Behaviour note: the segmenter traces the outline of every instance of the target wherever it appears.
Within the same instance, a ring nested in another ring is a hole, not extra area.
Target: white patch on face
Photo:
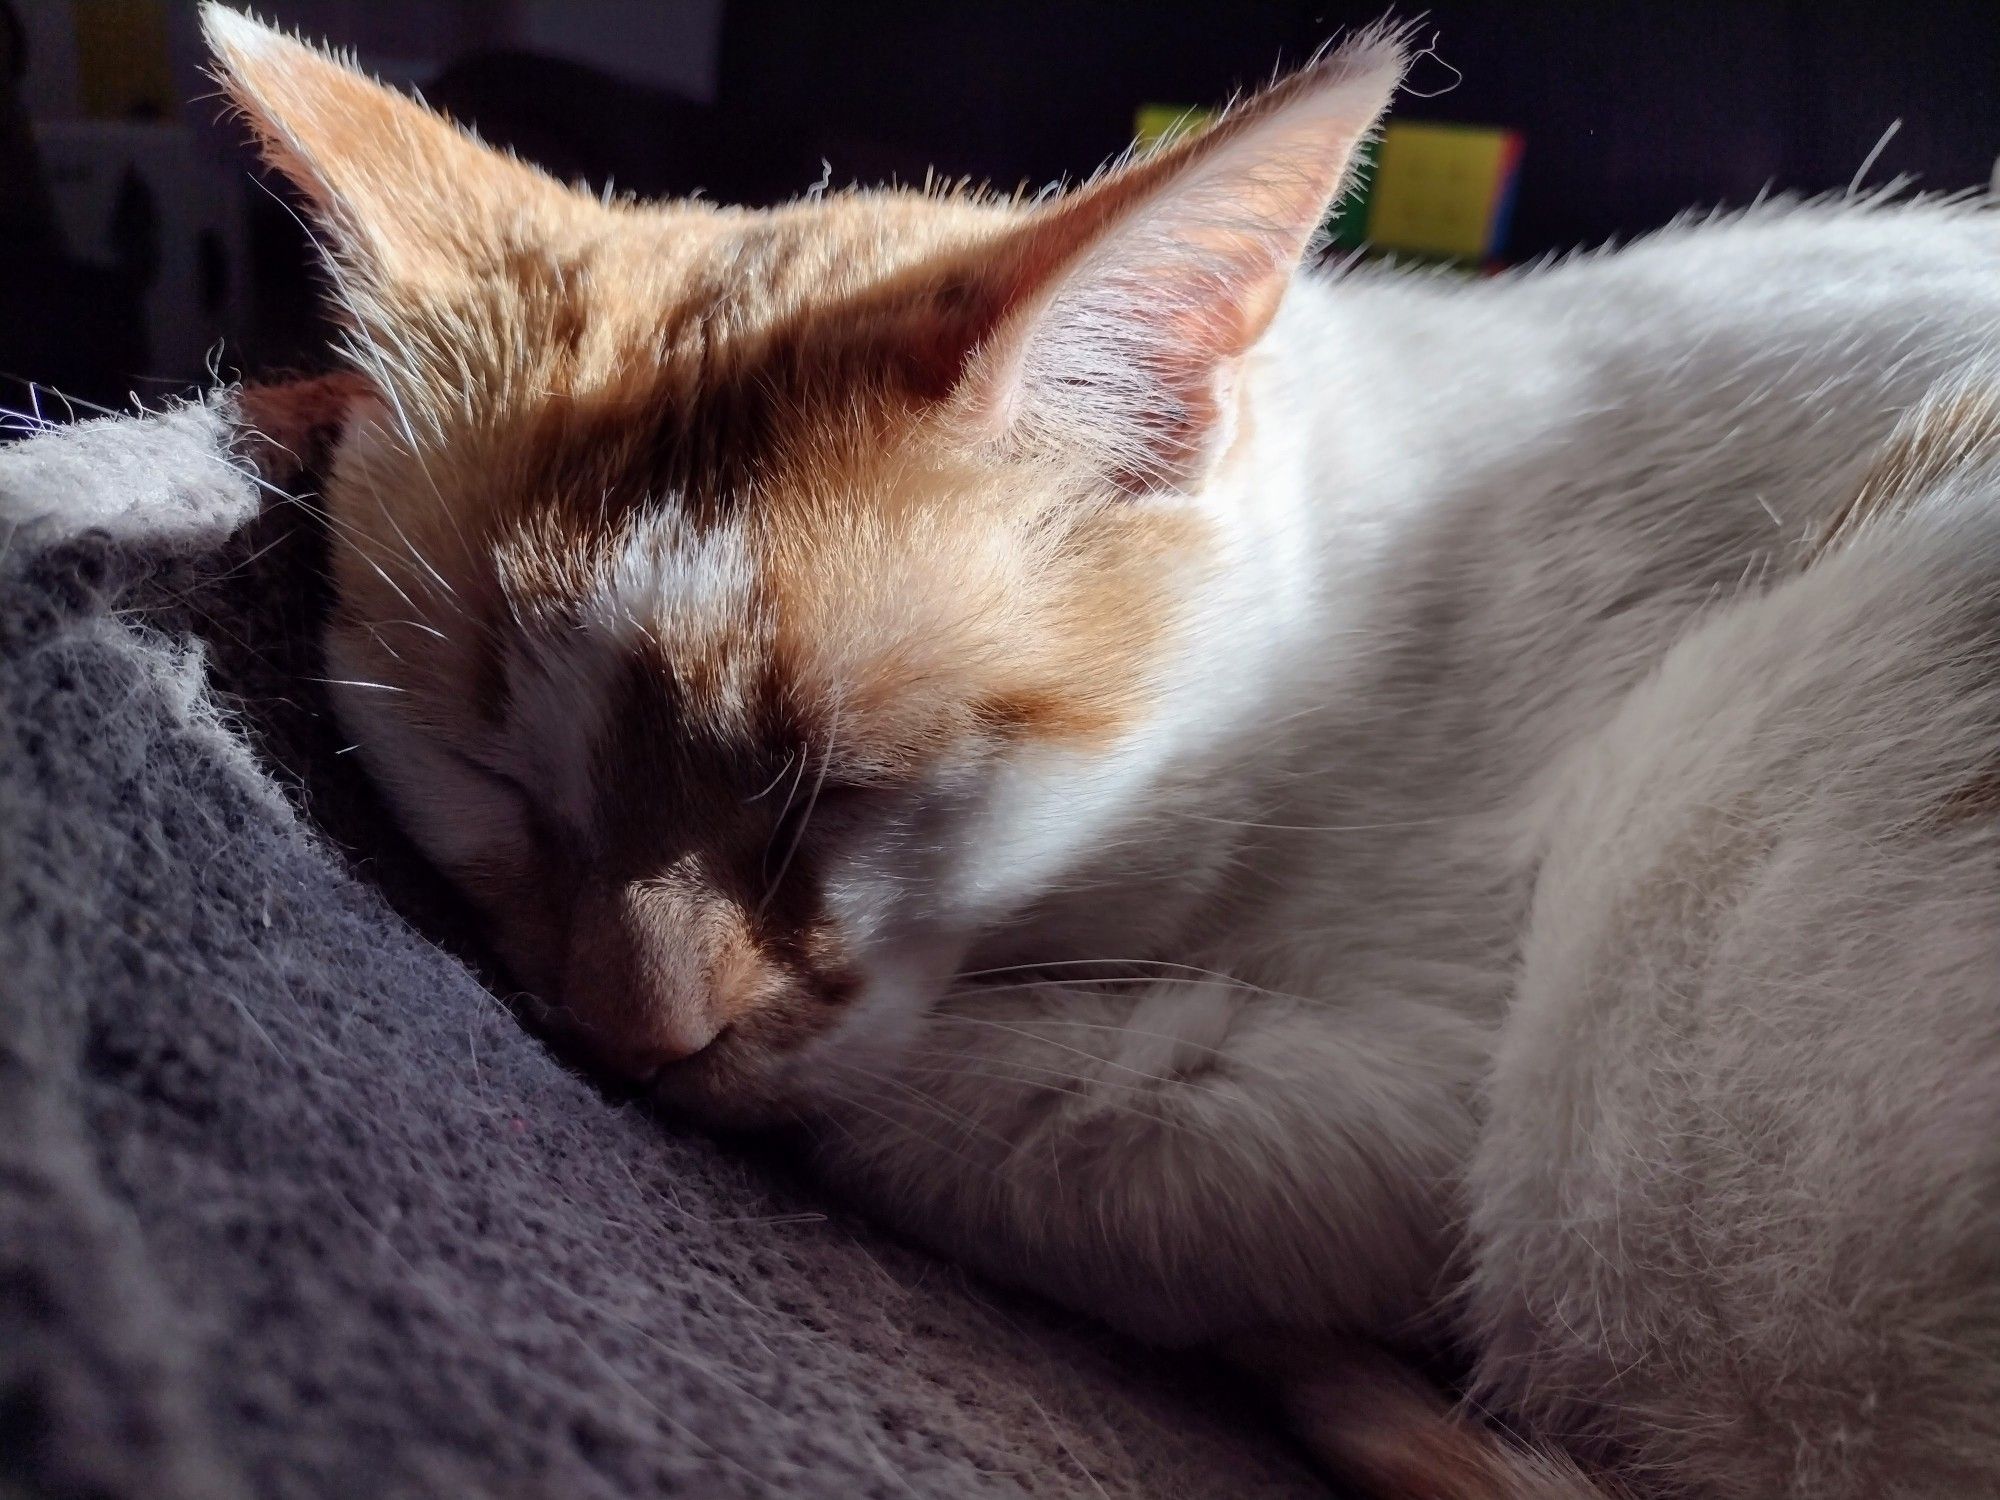
[[[743,526],[736,524],[697,528],[678,515],[666,513],[649,517],[629,533],[620,548],[601,565],[598,592],[584,604],[584,619],[595,627],[626,638],[648,637],[664,642],[676,652],[708,658],[739,657],[743,653],[731,650],[751,623],[755,572]]]
[[[1152,769],[1156,735],[1127,736],[1113,753],[1084,754],[1056,746],[1022,750],[996,767],[976,823],[963,834],[969,858],[955,870],[949,899],[968,921],[981,925],[1002,920],[1045,888],[1127,814]]]

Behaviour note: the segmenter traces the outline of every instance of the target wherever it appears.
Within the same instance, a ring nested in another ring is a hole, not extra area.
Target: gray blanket
[[[1308,1497],[1319,1489],[1228,1381],[969,1280],[843,1216],[790,1173],[784,1153],[681,1136],[574,1077],[517,1027],[462,952],[463,912],[389,828],[327,719],[313,683],[320,541],[308,509],[273,499],[232,455],[221,404],[54,431],[0,451],[0,1494],[158,1500],[300,1497],[981,1496]]]

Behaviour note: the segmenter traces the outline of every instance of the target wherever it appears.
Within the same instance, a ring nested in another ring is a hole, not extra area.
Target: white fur
[[[660,507],[634,517],[630,529],[603,567],[597,592],[585,605],[584,624],[609,634],[611,654],[624,657],[641,637],[667,640],[693,653],[725,658],[744,654],[728,648],[742,637],[754,617],[753,594],[757,576],[742,522],[696,526],[674,508]]]
[[[1634,1480],[1709,1496],[1967,1496],[2000,1493],[2000,867],[1993,815],[1936,833],[1922,819],[2000,756],[2000,479],[1962,479],[1808,569],[1809,542],[1856,488],[1899,416],[2000,344],[2000,221],[1980,207],[1774,206],[1531,273],[1480,283],[1372,273],[1298,283],[1244,374],[1246,438],[1195,502],[1222,527],[1227,563],[1195,602],[1184,653],[1154,714],[1109,758],[1015,768],[957,825],[927,900],[980,931],[962,984],[930,1018],[857,1030],[823,1051],[827,1167],[884,1213],[956,1256],[1163,1340],[1209,1340],[1276,1324],[1398,1339],[1450,1325],[1481,1340],[1487,1397],[1552,1440],[1579,1438]],[[979,970],[1036,964],[1016,982]]]

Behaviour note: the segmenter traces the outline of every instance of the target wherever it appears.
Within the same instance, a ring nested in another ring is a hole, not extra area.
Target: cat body
[[[492,918],[495,945],[580,1052],[717,1123],[806,1122],[826,1172],[880,1215],[959,1259],[1162,1342],[1218,1344],[1278,1380],[1302,1432],[1381,1497],[1590,1494],[1560,1446],[1645,1495],[1973,1496],[2000,1484],[1993,1213],[2000,1172],[2000,827],[1991,769],[2000,721],[2000,518],[1981,358],[2000,335],[2000,219],[1968,205],[1778,204],[1499,280],[1293,270],[1402,66],[1394,37],[1368,36],[1188,140],[1043,203],[852,195],[763,214],[608,204],[567,192],[320,55],[211,9],[225,80],[325,228],[360,379],[326,483],[339,602],[327,641],[342,716],[404,822]],[[1479,1401],[1543,1451],[1516,1450],[1435,1411],[1373,1349],[1463,1354]]]
[[[1466,1159],[1472,1089],[1507,1013],[1547,824],[1572,778],[1571,762],[1695,623],[1794,571],[1868,470],[1898,417],[2000,333],[2000,221],[1967,210],[1821,207],[1771,210],[1505,281],[1469,283],[1371,273],[1298,283],[1267,340],[1256,465],[1227,514],[1249,514],[1238,567],[1219,582],[1174,677],[1207,744],[1176,736],[1173,775],[1123,820],[1097,860],[1077,860],[1058,892],[1014,915],[967,967],[1065,967],[1161,961],[1229,975],[1183,1009],[1198,1017],[1265,1010],[1298,1032],[1276,1054],[1312,1050],[1315,1029],[1337,1030],[1344,1050],[1379,1016],[1385,1047],[1414,1047],[1457,1071],[1463,1118],[1415,1134],[1449,1138],[1443,1161]],[[1203,983],[1177,971],[1143,1002],[1171,1030],[1175,994]],[[1358,1093],[1423,1068],[1359,1061]],[[1307,1069],[1337,1099],[1350,1085],[1337,1055]],[[1830,299],[1820,277],[1851,278],[1853,294]],[[1127,1006],[1136,987],[1121,981],[1106,999]],[[997,985],[959,1003],[1001,1004]],[[1200,1050],[1215,1042],[1200,1024],[1187,1037]]]
[[[1312,562],[1304,576],[1249,573],[1193,647],[1238,689],[1263,678],[1242,738],[1197,757],[1049,902],[1002,933],[972,966],[1038,965],[1024,988],[971,989],[944,1005],[930,1050],[976,1066],[918,1065],[827,1138],[833,1166],[898,1222],[963,1258],[1164,1340],[1209,1340],[1264,1326],[1354,1328],[1391,1341],[1437,1332],[1467,1277],[1471,1336],[1496,1406],[1641,1449],[1672,1473],[1691,1466],[1624,1431],[1745,1429],[1706,1495],[1965,1494],[1873,1436],[1995,1412],[1995,1264],[1967,1235],[1990,1230],[2000,1162],[1989,1131],[2000,1094],[2000,873],[1990,816],[1924,824],[1922,807],[1992,774],[2000,679],[1990,634],[2000,579],[2000,513],[1977,488],[1817,556],[1902,416],[2000,338],[2000,222],[1984,209],[1790,206],[1668,232],[1621,252],[1478,284],[1370,273],[1296,285],[1268,340],[1275,455],[1250,483]],[[1784,1274],[1827,1276],[1813,1298],[1949,1281],[1927,1315],[1942,1350],[1976,1328],[1968,1349],[1931,1361],[1915,1328],[1839,1351],[1818,1342],[1815,1303]],[[1824,1263],[1878,1233],[1891,1180],[1896,1198],[1969,1195],[1960,1213],[1852,1268]],[[1732,1258],[1746,1278],[1737,1308],[1654,1316]],[[1939,1121],[1888,1118],[1858,1136],[1847,1115],[1940,1088]],[[1114,912],[1136,869],[1166,886],[1110,938],[1081,912]],[[1632,1369],[1712,1378],[1635,1414]],[[1811,1140],[1827,1195],[1789,1216],[1777,1208]],[[1825,945],[1813,965],[1713,978],[1748,953]],[[1620,903],[1678,883],[1692,893],[1640,933]],[[1748,841],[1707,863],[1672,840],[1707,822]],[[1749,1033],[1714,1041],[1676,1032],[1676,1008]],[[1957,1137],[1950,1183],[1905,1152]],[[1735,1361],[1791,1416],[1758,1420]],[[1729,1205],[1708,1246],[1692,1193]],[[1553,970],[1582,949],[1622,981]],[[1837,1421],[1849,1451],[1810,1457]],[[1816,694],[1802,723],[1770,705]]]

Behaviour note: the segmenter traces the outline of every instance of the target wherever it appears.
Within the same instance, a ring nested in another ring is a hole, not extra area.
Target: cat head
[[[1211,130],[1041,201],[884,191],[821,196],[770,211],[609,201],[557,183],[339,61],[213,6],[204,19],[223,81],[275,164],[305,195],[356,375],[324,482],[336,600],[325,643],[341,719],[408,830],[486,914],[500,956],[590,1060],[716,1118],[762,1118],[806,1087],[807,1061],[905,1029],[945,987],[973,935],[1030,898],[1119,816],[1121,774],[1182,651],[1188,602],[1217,564],[1217,507],[1252,429],[1237,379],[1402,65],[1394,38],[1366,37],[1235,110]]]

